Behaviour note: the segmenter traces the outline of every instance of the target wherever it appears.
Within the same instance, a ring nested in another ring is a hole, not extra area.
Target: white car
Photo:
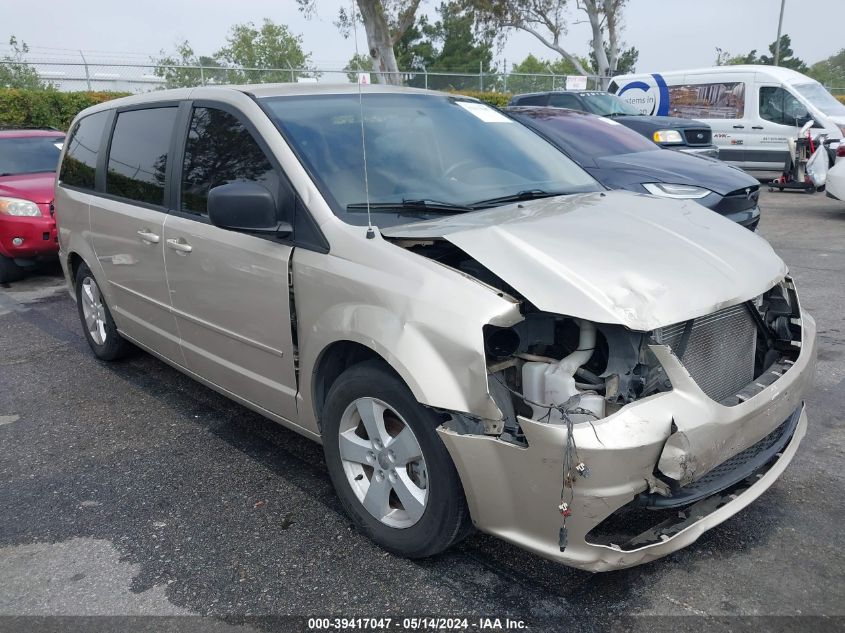
[[[845,202],[845,160],[839,158],[835,164],[828,172],[826,184],[826,191],[829,196]]]

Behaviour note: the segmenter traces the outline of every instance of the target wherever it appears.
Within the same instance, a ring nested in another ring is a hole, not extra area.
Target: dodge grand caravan
[[[98,358],[114,361],[137,345],[226,396],[322,444],[332,482],[345,509],[360,529],[387,550],[414,558],[438,553],[476,528],[555,560],[592,571],[634,566],[677,550],[748,505],[774,483],[794,456],[808,424],[803,399],[815,369],[815,323],[802,308],[785,265],[762,238],[693,202],[608,191],[531,130],[476,100],[433,92],[370,86],[263,85],[168,90],[99,104],[82,112],[73,123],[55,187],[61,258],[88,343]]]

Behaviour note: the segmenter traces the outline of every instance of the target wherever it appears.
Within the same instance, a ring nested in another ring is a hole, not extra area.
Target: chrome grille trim
[[[700,388],[711,399],[720,402],[736,394],[753,381],[757,335],[755,322],[743,303],[694,319],[685,349],[680,349],[688,321],[655,330],[652,334],[657,343],[667,345],[680,357],[682,363]]]

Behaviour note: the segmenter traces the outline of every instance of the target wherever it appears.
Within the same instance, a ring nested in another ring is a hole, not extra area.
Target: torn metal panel
[[[673,388],[630,403],[599,421],[576,424],[573,430],[580,458],[592,472],[589,479],[576,479],[568,524],[568,545],[562,553],[558,547],[560,482],[567,427],[519,417],[526,442],[523,447],[490,437],[460,433],[441,427],[439,431],[461,475],[476,527],[554,560],[595,571],[641,564],[687,545],[707,529],[719,523],[749,503],[771,485],[792,458],[807,426],[801,399],[812,382],[815,364],[815,322],[804,312],[801,322],[803,346],[797,359],[781,377],[739,404],[727,406],[708,399],[668,347],[654,344],[650,349],[666,369]],[[654,476],[656,463],[661,477],[676,475],[678,481],[692,481],[764,438],[798,411],[799,423],[781,457],[758,481],[736,498],[699,505],[693,520],[683,524],[666,539],[626,552],[610,546],[586,542],[587,534],[602,521],[642,493],[672,494],[673,488]]]
[[[559,494],[559,480],[565,434],[563,427],[524,420],[529,448],[521,448],[490,437],[463,435],[441,428],[440,434],[455,462],[464,485],[475,525],[481,530],[518,545],[546,558],[591,571],[602,571],[639,565],[680,549],[695,541],[703,532],[719,524],[749,504],[773,484],[792,459],[806,431],[807,417],[802,407],[794,435],[776,462],[740,494],[726,498],[718,495],[702,500],[687,521],[656,541],[643,542],[626,551],[616,545],[588,542],[588,534],[613,513],[647,490],[650,471],[659,452],[662,438],[670,433],[671,420],[649,420],[651,415],[673,405],[684,408],[684,399],[667,393],[627,407],[624,415],[613,416],[612,424],[597,426],[594,432],[588,424],[576,429],[581,454],[594,476],[576,483],[569,526],[569,545],[561,552],[557,540],[560,519],[555,500]]]
[[[410,239],[441,238],[454,244],[513,287],[540,310],[579,317],[601,323],[616,323],[641,332],[686,320],[749,300],[770,288],[784,277],[787,268],[766,241],[693,202],[684,203],[624,192],[612,192],[543,199],[386,229],[385,237]]]
[[[488,392],[487,371],[483,346],[483,327],[488,324],[510,326],[522,320],[517,302],[467,275],[457,275],[454,270],[400,248],[378,237],[369,241],[366,249],[359,248],[348,234],[364,228],[336,224],[323,227],[334,247],[329,255],[297,248],[293,255],[292,273],[296,304],[300,363],[299,415],[303,426],[318,432],[313,396],[314,371],[322,353],[335,342],[351,341],[372,350],[386,360],[403,379],[419,402],[437,408],[467,413],[489,420],[502,421],[502,413]]]
[[[802,319],[802,333],[804,342],[799,359],[801,363],[795,363],[776,381],[759,389],[756,395],[733,406],[726,406],[708,398],[676,356],[666,346],[652,346],[652,350],[665,370],[676,392],[683,393],[701,409],[704,415],[692,416],[675,416],[676,431],[667,440],[657,465],[658,471],[681,486],[695,481],[715,467],[765,437],[781,424],[799,404],[812,383],[816,356],[815,321],[805,313]]]

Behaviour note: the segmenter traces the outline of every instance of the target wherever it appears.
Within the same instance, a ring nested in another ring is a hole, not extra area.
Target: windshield
[[[369,198],[375,223],[384,226],[408,222],[410,217],[464,212],[486,200],[490,205],[506,203],[495,199],[527,193],[534,196],[603,190],[590,176],[541,137],[500,112],[478,102],[454,97],[408,93],[363,94]],[[366,195],[358,93],[267,98],[263,100],[278,127],[308,170],[337,215],[350,224],[366,224]],[[390,208],[391,203],[406,208]]]
[[[793,87],[808,101],[816,108],[824,114],[837,116],[845,116],[845,106],[834,97],[818,82],[810,82],[812,83],[797,84]]]
[[[602,116],[627,115],[640,115],[638,110],[617,96],[609,93],[593,92],[586,93],[580,93],[581,98],[585,101],[590,112]]]
[[[580,162],[587,158],[597,158],[606,156],[660,150],[656,144],[612,119],[594,116],[584,113],[573,113],[563,116],[547,109],[541,110],[529,109],[523,113],[518,109],[509,110],[515,117],[536,129],[543,134],[575,160]]]
[[[0,176],[56,171],[63,140],[62,136],[51,137],[37,136],[30,137],[0,138]]]

